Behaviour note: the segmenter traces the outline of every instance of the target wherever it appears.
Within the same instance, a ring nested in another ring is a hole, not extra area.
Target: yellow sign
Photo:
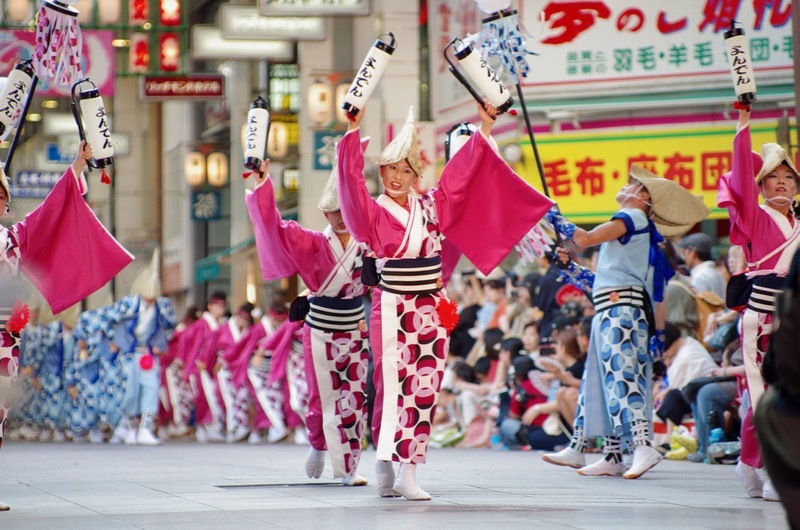
[[[720,176],[730,170],[735,124],[725,126],[693,128],[647,130],[616,132],[539,135],[536,140],[551,198],[556,201],[567,218],[580,224],[592,224],[607,221],[620,207],[615,200],[616,193],[627,183],[629,166],[634,163],[645,167],[657,175],[674,180],[697,195],[702,195],[704,202],[711,210],[710,219],[724,219],[728,217],[727,210],[716,208],[717,183]],[[542,185],[528,136],[520,139],[524,157],[515,169],[527,181],[542,192]],[[759,151],[763,143],[776,141],[775,124],[751,124],[752,146]]]

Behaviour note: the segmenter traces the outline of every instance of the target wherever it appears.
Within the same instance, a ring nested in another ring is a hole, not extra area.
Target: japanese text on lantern
[[[371,79],[377,67],[378,59],[372,56],[368,56],[365,60],[362,68],[358,73],[351,86],[350,93],[357,97],[363,97],[363,92],[361,89],[369,86],[369,79]]]
[[[256,149],[256,142],[255,142],[258,132],[258,121],[256,116],[250,116],[248,120],[247,126],[246,139],[246,150]]]
[[[99,119],[98,125],[98,129],[100,133],[104,139],[102,148],[104,149],[112,147],[110,130],[109,129],[108,121],[106,117],[106,113],[104,107],[99,107],[95,116]]]
[[[26,82],[20,80],[20,81],[15,82],[14,87],[11,91],[9,91],[6,99],[3,103],[6,105],[0,109],[0,113],[13,120],[19,116],[22,110],[21,106],[23,97],[27,94],[28,87]]]
[[[749,84],[751,80],[750,76],[748,74],[750,70],[750,66],[747,60],[747,54],[739,44],[732,47],[730,52],[732,69],[737,77],[736,80],[735,85]]]

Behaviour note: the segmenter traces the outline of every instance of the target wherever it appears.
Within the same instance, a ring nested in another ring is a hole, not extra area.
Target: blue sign
[[[45,150],[46,158],[48,162],[57,163],[63,163],[68,164],[72,162],[74,158],[75,154],[73,153],[72,155],[63,153],[60,151],[58,143],[54,142],[46,142],[45,145]]]
[[[221,193],[217,191],[194,191],[191,195],[191,212],[192,220],[197,221],[208,221],[219,220],[221,217]]]
[[[336,144],[341,140],[345,133],[340,131],[314,131],[314,143],[313,170],[332,170],[336,154]]]
[[[10,185],[11,198],[27,198],[42,199],[46,197],[62,176],[61,172],[28,170],[21,170],[16,172],[14,180]]]

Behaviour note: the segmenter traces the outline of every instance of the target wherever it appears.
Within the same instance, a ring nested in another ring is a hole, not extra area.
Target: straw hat
[[[81,303],[79,302],[55,316],[56,319],[61,320],[64,325],[71,329],[75,327],[78,321],[79,317],[81,313]]]
[[[710,210],[706,207],[702,200],[675,182],[670,180],[659,177],[651,172],[637,165],[631,165],[629,175],[645,187],[651,199],[651,217],[658,225],[674,227],[678,226],[693,225],[703,220],[710,214]]]
[[[139,295],[148,299],[155,299],[161,296],[160,266],[159,257],[160,253],[158,247],[154,251],[150,264],[143,270],[139,274],[134,281],[131,288],[131,295]]]
[[[406,160],[410,167],[418,176],[422,174],[423,168],[418,143],[416,127],[413,115],[413,107],[410,107],[406,122],[398,134],[383,151],[379,157],[378,164],[380,166],[397,163],[401,161]]]
[[[504,270],[500,267],[495,267],[488,275],[484,275],[482,272],[478,271],[476,275],[479,279],[486,281],[491,280],[503,280],[506,278],[506,274]]]
[[[7,202],[10,202],[11,197],[9,184],[5,172],[1,166],[0,169],[0,187],[6,192]],[[4,213],[6,212],[1,212]]]
[[[797,179],[798,172],[789,156],[783,147],[778,144],[773,142],[762,144],[762,149],[761,160],[763,160],[762,165],[756,176],[756,182],[760,183],[764,177],[780,165],[785,163],[791,170]],[[757,154],[754,153],[754,160],[757,160]]]
[[[336,163],[334,163],[334,167],[324,188],[318,204],[318,209],[325,213],[335,212],[340,210],[337,191],[337,176]]]

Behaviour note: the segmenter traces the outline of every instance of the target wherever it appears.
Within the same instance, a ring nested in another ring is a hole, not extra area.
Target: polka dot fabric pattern
[[[397,332],[397,345],[399,353],[397,368],[399,387],[400,391],[397,398],[398,418],[394,441],[394,461],[410,463],[424,463],[434,415],[443,376],[449,335],[441,325],[435,307],[441,296],[437,295],[396,295],[400,326]]]
[[[3,434],[11,406],[17,379],[19,366],[20,335],[5,331],[5,322],[0,320],[0,356],[0,445],[2,442]]]

